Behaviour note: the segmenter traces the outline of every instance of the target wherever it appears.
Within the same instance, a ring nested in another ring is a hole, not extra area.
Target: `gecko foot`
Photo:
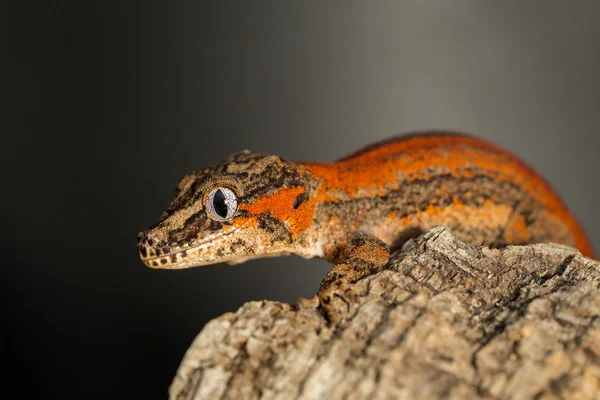
[[[336,299],[342,301],[348,308],[349,302],[344,296],[345,288],[350,284],[379,271],[387,264],[390,254],[387,245],[377,238],[371,235],[359,233],[352,238],[345,251],[345,256],[342,261],[334,266],[327,274],[322,281],[319,291],[317,295],[324,310],[330,319],[337,319],[339,313],[338,309],[341,304],[336,304]]]

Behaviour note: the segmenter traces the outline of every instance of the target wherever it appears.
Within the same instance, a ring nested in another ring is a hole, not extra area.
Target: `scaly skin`
[[[355,280],[386,263],[390,249],[396,249],[408,240],[438,225],[447,225],[458,239],[476,245],[498,246],[546,242],[554,242],[574,246],[586,256],[595,258],[592,247],[583,230],[557,194],[541,176],[515,156],[495,145],[475,137],[449,133],[428,133],[396,137],[355,152],[333,163],[307,163],[286,161],[276,156],[243,152],[231,156],[222,163],[185,176],[178,185],[176,197],[159,222],[138,236],[141,258],[149,267],[177,269],[223,262],[237,263],[253,258],[295,253],[305,258],[320,257],[339,264],[329,274],[328,283],[349,276],[346,280]],[[227,187],[237,194],[237,209],[231,218],[222,221],[209,217],[205,204],[209,192],[216,187]]]

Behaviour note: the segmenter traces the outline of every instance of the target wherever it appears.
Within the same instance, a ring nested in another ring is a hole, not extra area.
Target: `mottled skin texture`
[[[399,247],[408,240],[438,225],[447,225],[460,240],[477,245],[500,246],[544,242],[555,242],[576,247],[587,257],[596,257],[583,230],[556,193],[542,177],[515,156],[493,144],[471,136],[449,133],[422,133],[402,136],[368,146],[333,163],[306,163],[285,161],[276,156],[244,152],[228,157],[223,163],[186,175],[177,186],[176,197],[159,222],[137,236],[142,259],[149,267],[178,269],[221,262],[237,263],[252,258],[286,254],[324,258],[336,264],[324,282],[353,281],[385,264],[390,250]],[[238,195],[238,207],[234,216],[227,221],[216,221],[208,216],[205,208],[206,194],[214,187],[228,187]]]

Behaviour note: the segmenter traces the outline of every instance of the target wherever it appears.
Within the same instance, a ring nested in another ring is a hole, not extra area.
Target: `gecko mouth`
[[[149,268],[158,268],[177,269],[203,265],[219,262],[215,260],[214,253],[207,250],[214,248],[216,244],[215,242],[234,233],[238,229],[234,229],[227,232],[223,232],[209,237],[202,240],[197,240],[183,246],[164,247],[160,248],[154,246],[152,239],[148,239],[148,235],[144,234],[140,234],[140,239],[138,245],[141,259]]]

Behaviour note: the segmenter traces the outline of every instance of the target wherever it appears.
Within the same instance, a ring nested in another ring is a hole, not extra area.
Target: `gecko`
[[[574,247],[587,257],[595,258],[594,250],[582,227],[557,193],[541,175],[515,155],[495,144],[471,135],[449,132],[422,132],[402,135],[369,145],[330,163],[287,161],[277,156],[244,151],[230,156],[220,163],[185,175],[177,185],[175,197],[158,222],[138,235],[139,256],[147,266],[153,268],[179,269],[223,262],[234,264],[255,258],[293,254],[308,258],[318,257],[335,264],[321,285],[329,285],[336,280],[355,281],[383,267],[388,261],[390,252],[438,225],[446,225],[456,237],[466,243],[495,247],[546,242],[553,242]]]

